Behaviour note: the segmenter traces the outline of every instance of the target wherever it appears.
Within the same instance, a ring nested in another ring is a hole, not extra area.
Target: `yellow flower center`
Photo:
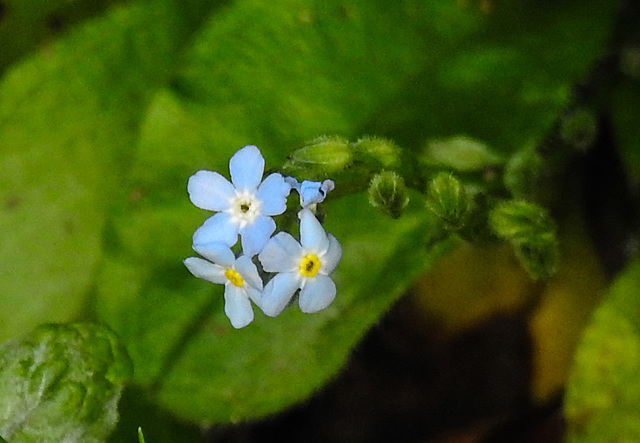
[[[230,268],[227,268],[224,274],[225,276],[231,283],[237,287],[243,287],[244,283],[242,276],[236,271]]]
[[[321,264],[317,256],[313,254],[308,254],[303,257],[300,263],[299,269],[302,276],[307,277],[314,277],[318,272],[321,266]]]

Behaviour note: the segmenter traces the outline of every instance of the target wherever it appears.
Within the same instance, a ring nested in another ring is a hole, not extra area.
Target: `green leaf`
[[[596,310],[579,346],[565,396],[565,414],[569,428],[569,442],[605,442],[638,441],[640,436],[640,300],[637,296],[640,292],[640,261],[636,260],[624,272],[609,290],[600,306]]]
[[[85,297],[101,255],[102,237],[108,210],[114,194],[121,194],[119,178],[128,168],[140,121],[151,92],[168,75],[167,69],[180,45],[192,31],[184,14],[179,17],[170,2],[142,2],[116,10],[105,19],[87,22],[51,47],[12,69],[4,76],[0,87],[0,231],[11,234],[0,237],[0,256],[4,264],[0,279],[0,340],[20,334],[45,321],[65,321],[77,316],[86,303]],[[151,13],[146,9],[156,3]]]
[[[13,442],[33,441],[44,442],[99,442],[104,440],[114,427],[118,417],[117,404],[126,380],[131,376],[131,363],[122,346],[112,332],[104,327],[86,323],[76,323],[67,325],[43,325],[24,339],[8,341],[0,349],[0,434]]]
[[[456,7],[473,16],[475,20],[461,19],[457,23],[449,18],[439,25],[428,26],[425,36],[431,42],[425,50],[428,58],[421,71],[414,75],[403,91],[394,96],[365,126],[365,130],[390,137],[402,145],[417,148],[428,138],[452,136],[462,134],[484,142],[499,153],[510,153],[530,143],[538,144],[547,136],[561,112],[571,99],[571,91],[576,82],[588,73],[595,58],[601,53],[614,17],[616,5],[597,0],[556,2],[540,7],[525,0],[507,2],[492,2],[488,9],[482,10],[482,2],[457,3]],[[443,23],[453,26],[443,32]]]

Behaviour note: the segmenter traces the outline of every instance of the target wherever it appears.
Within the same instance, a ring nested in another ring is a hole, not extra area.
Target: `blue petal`
[[[322,254],[326,252],[329,246],[329,240],[322,226],[313,214],[309,209],[304,209],[299,212],[300,220],[300,229],[301,243],[304,249],[315,253]]]
[[[302,253],[302,249],[300,245],[289,233],[284,232],[280,232],[269,240],[258,256],[260,262],[266,272],[292,272],[297,270],[298,262]]]
[[[250,300],[245,294],[243,289],[235,286],[232,284],[227,284],[224,295],[225,301],[225,313],[229,319],[233,327],[237,329],[242,328],[246,326],[253,321],[254,315]]]
[[[261,291],[263,287],[263,283],[260,277],[256,266],[249,257],[243,255],[238,258],[235,263],[234,269],[241,274],[242,277],[248,285]]]
[[[260,252],[264,247],[276,228],[276,224],[271,218],[263,216],[258,216],[253,222],[240,230],[242,248],[244,255],[251,257]]]
[[[300,200],[301,206],[306,207],[312,204],[319,203],[324,199],[324,194],[320,192],[321,184],[320,182],[303,181],[299,192],[300,194]]]
[[[257,197],[261,202],[261,214],[270,216],[282,214],[286,209],[286,199],[290,192],[291,187],[289,183],[287,183],[281,175],[277,173],[273,173],[268,176],[260,185],[257,192]]]
[[[299,305],[302,312],[308,313],[312,313],[320,311],[328,307],[335,298],[337,290],[335,284],[330,277],[323,275],[319,275],[314,278],[307,279],[305,284],[300,293],[299,300]]]
[[[211,243],[219,242],[231,247],[237,242],[238,226],[232,222],[232,217],[227,213],[220,212],[209,218],[195,232],[192,239],[194,245],[204,245]]]
[[[190,199],[194,205],[202,209],[213,211],[222,211],[229,208],[231,199],[235,196],[235,190],[232,184],[225,178],[216,172],[201,170],[189,178],[187,188]]]
[[[332,234],[328,234],[330,244],[326,254],[322,257],[321,262],[321,266],[320,273],[325,274],[329,274],[333,272],[341,259],[342,253],[342,249],[340,244],[338,240]]]
[[[293,295],[300,285],[300,280],[295,273],[280,273],[273,277],[266,285],[262,297],[261,308],[266,315],[273,317],[277,316],[287,305]]]
[[[223,284],[227,282],[227,279],[224,274],[225,270],[224,268],[197,257],[190,257],[184,260],[184,263],[188,270],[195,276],[213,283],[219,284]]]
[[[230,172],[232,182],[239,191],[256,189],[261,182],[265,163],[264,159],[259,150],[256,146],[248,145],[236,152],[230,160]]]
[[[289,176],[285,176],[287,177],[284,177],[285,182],[289,185],[291,189],[295,189],[298,193],[300,191],[301,185],[296,178]]]
[[[235,260],[235,256],[228,246],[219,242],[215,242],[213,243],[202,243],[193,245],[193,249],[210,261],[226,268],[233,267]]]

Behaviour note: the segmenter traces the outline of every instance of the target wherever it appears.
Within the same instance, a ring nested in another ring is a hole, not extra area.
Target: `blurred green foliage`
[[[581,345],[576,355],[576,363],[571,375],[567,391],[565,409],[570,431],[568,441],[573,442],[606,442],[637,441],[640,437],[640,337],[640,262],[636,260],[624,272],[609,290],[602,303],[595,312],[592,321],[585,331]]]
[[[615,5],[594,0],[538,4],[529,0],[482,2],[473,1],[289,0],[274,3],[256,0],[212,1],[199,0],[81,1],[69,2],[0,2],[0,68],[0,232],[6,233],[0,239],[0,340],[18,337],[42,322],[62,322],[80,318],[104,322],[117,333],[134,363],[133,389],[144,394],[123,402],[130,412],[148,408],[154,423],[142,422],[148,441],[162,441],[164,433],[153,426],[184,426],[165,417],[170,414],[195,423],[224,423],[269,415],[308,397],[340,369],[353,346],[418,276],[433,265],[455,240],[427,247],[439,230],[419,199],[412,199],[400,220],[391,220],[370,207],[364,193],[327,200],[325,227],[343,243],[344,257],[335,275],[338,291],[336,302],[324,312],[310,316],[290,309],[274,320],[260,314],[250,327],[233,331],[222,311],[222,289],[193,278],[181,263],[190,254],[191,234],[209,215],[191,206],[185,191],[186,179],[200,168],[226,173],[229,156],[245,144],[259,145],[269,168],[279,168],[294,149],[323,134],[338,134],[352,141],[367,133],[384,136],[417,154],[427,146],[438,146],[439,158],[448,158],[445,140],[477,140],[481,160],[462,155],[459,161],[492,166],[545,139],[571,99],[571,90],[602,52],[610,31]],[[631,165],[637,158],[632,117],[637,111],[637,83],[631,82],[615,96],[621,109],[614,122],[622,135],[622,153]],[[396,163],[396,148],[381,152],[374,143],[355,144],[385,166]],[[634,179],[640,177],[637,166],[627,166]],[[529,176],[518,169],[511,177]],[[516,182],[509,188],[528,189]]]

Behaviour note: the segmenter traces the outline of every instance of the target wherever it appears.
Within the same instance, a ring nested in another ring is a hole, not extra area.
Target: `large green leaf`
[[[569,380],[565,400],[565,413],[569,427],[569,442],[609,442],[638,441],[640,437],[640,297],[640,262],[636,259],[618,279],[608,292],[602,304],[596,311],[578,349],[573,370]]]
[[[434,26],[429,53],[420,71],[415,74],[402,90],[366,124],[366,130],[384,134],[409,146],[423,143],[416,135],[433,137],[463,134],[488,143],[502,152],[511,152],[520,147],[541,141],[549,132],[561,111],[571,99],[572,86],[586,74],[603,48],[615,13],[615,3],[590,0],[582,2],[570,1],[547,3],[542,7],[527,0],[507,2],[458,2],[459,7],[476,10],[483,16],[482,25],[478,30],[455,39],[439,34]]]
[[[50,324],[41,326],[27,336],[19,340],[9,340],[0,347],[0,434],[13,442],[99,442],[104,441],[118,421],[117,405],[125,383],[131,376],[131,363],[122,346],[111,330],[100,325],[81,323],[67,324]]]
[[[178,21],[172,4],[158,1],[153,9],[151,3],[144,3],[114,11],[109,19],[90,22],[7,73],[0,84],[0,228],[5,233],[0,239],[0,254],[4,264],[0,279],[0,340],[31,329],[35,324],[46,321],[63,321],[76,315],[83,306],[101,250],[103,230],[112,195],[121,191],[118,180],[127,168],[134,148],[141,117],[150,94],[161,80],[166,80],[168,67],[172,62],[174,53],[187,38],[193,19]]]

